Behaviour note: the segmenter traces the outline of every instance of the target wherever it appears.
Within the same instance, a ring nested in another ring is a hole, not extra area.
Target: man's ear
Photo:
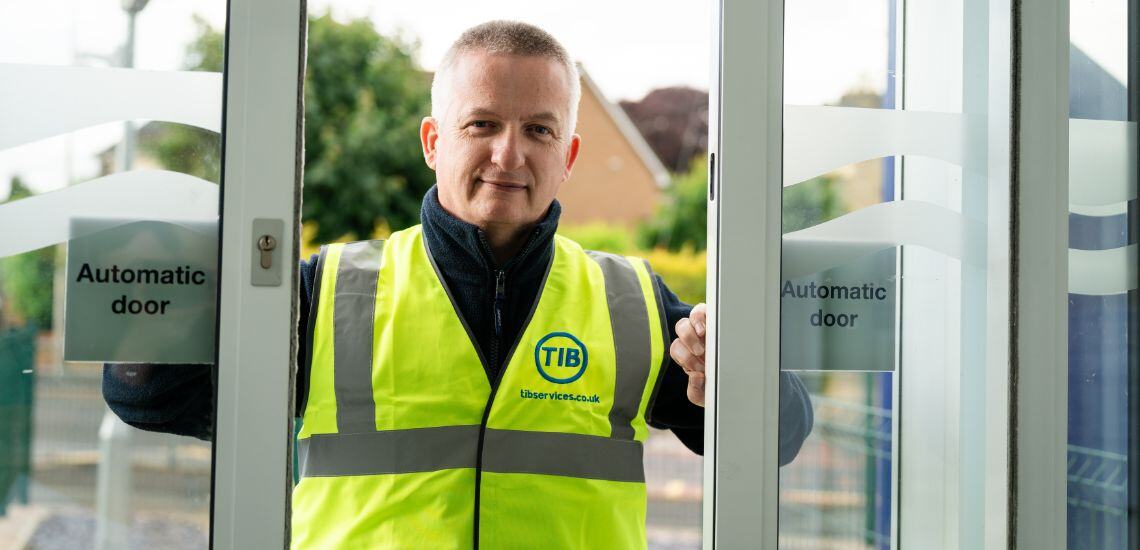
[[[563,182],[570,177],[572,169],[575,163],[579,153],[581,142],[580,134],[573,134],[571,138],[567,154]]]
[[[431,117],[425,117],[421,122],[420,133],[421,143],[425,162],[430,169],[436,170],[437,141],[439,136],[439,125],[437,120]]]

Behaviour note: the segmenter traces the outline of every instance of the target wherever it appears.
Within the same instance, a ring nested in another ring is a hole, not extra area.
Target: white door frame
[[[1010,485],[1010,448],[1013,436],[1010,421],[1011,368],[1010,363],[1010,302],[1011,282],[1010,231],[991,230],[986,235],[986,335],[984,384],[985,388],[986,422],[984,437],[984,526],[983,541],[986,549],[1008,548],[1012,497],[1013,493]],[[1011,84],[1013,50],[1012,5],[1016,0],[989,0],[988,36],[989,48],[986,72],[989,83],[986,99],[988,153],[986,160],[988,174],[986,223],[989,228],[1011,227],[1011,115],[1013,86],[993,84],[999,82]]]
[[[288,545],[293,400],[292,379],[296,353],[297,209],[299,205],[301,140],[300,99],[304,59],[305,1],[301,0],[231,0],[227,28],[221,259],[212,541],[215,548],[273,548]],[[710,102],[709,299],[709,367],[705,443],[704,548],[776,547],[778,514],[779,339],[783,105],[783,0],[718,0],[714,16],[715,54]],[[1001,452],[988,453],[986,491],[987,509],[998,512],[1006,500],[1010,518],[987,526],[986,547],[1065,548],[1066,429],[1067,401],[1068,0],[1015,0],[1011,28],[1016,50],[1013,144],[1017,159],[1011,163],[1009,278],[1009,354],[1000,338],[987,349],[987,362],[998,368],[987,382],[989,408],[1010,406],[1009,483],[997,479],[1004,471]],[[287,276],[278,287],[252,287],[250,281],[254,218],[281,219],[287,228],[279,244]],[[1004,25],[1003,2],[992,4],[991,38],[1002,38]],[[1006,385],[993,378],[1008,369],[1013,373],[1012,404],[999,398]],[[1003,263],[1000,237],[990,241],[990,267]],[[1000,427],[985,438],[1000,450],[1007,431]],[[999,273],[989,280],[991,292],[1005,287]],[[989,323],[1003,320],[1002,312],[990,312]],[[1001,95],[990,96],[991,108],[1000,107]],[[723,105],[732,105],[732,117],[721,116]],[[1003,204],[1000,196],[992,196],[993,208]],[[1003,130],[991,126],[991,138]]]
[[[287,547],[292,481],[291,460],[293,389],[296,349],[299,197],[302,173],[302,81],[304,73],[306,14],[305,0],[229,0],[226,35],[221,218],[221,261],[218,310],[217,366],[211,547],[221,549],[279,548]],[[277,244],[283,277],[280,286],[251,286],[251,269],[256,237],[251,226],[254,219],[282,220],[285,228]]]
[[[781,248],[783,76],[783,0],[719,0],[714,16],[714,71],[710,101],[710,200],[708,206],[709,275],[707,290],[709,309],[709,337],[704,457],[704,548],[777,548],[778,485],[779,349]],[[723,116],[724,106],[732,106],[732,116]],[[732,220],[732,231],[723,231],[726,220]]]
[[[1015,0],[1013,24],[1017,64],[1013,75],[1019,92],[1014,98],[1014,159],[1012,167],[1010,361],[1013,379],[1012,406],[1011,514],[1010,521],[1011,538],[1018,548],[1062,549],[1066,547],[1068,370],[1068,256],[1069,0]]]
[[[981,487],[985,509],[984,544],[986,548],[1062,548],[1066,547],[1068,111],[1069,0],[992,0],[987,4],[989,53],[985,74],[992,84],[982,101],[987,112],[988,181],[986,307],[984,481]],[[778,516],[778,468],[777,463],[782,147],[783,0],[719,0],[714,3],[714,50],[710,113],[709,282],[709,333],[704,486],[704,548],[776,548]]]

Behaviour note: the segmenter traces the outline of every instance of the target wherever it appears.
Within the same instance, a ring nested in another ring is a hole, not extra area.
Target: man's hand
[[[703,407],[705,402],[705,345],[706,323],[706,304],[700,303],[693,308],[689,317],[679,320],[675,328],[678,337],[670,345],[670,356],[685,371],[689,378],[687,393],[689,400],[695,404]]]

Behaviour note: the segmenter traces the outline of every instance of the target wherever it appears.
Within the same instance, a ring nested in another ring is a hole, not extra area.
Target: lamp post
[[[121,67],[130,69],[134,67],[134,55],[136,20],[137,15],[145,8],[150,0],[123,0],[122,7],[127,15],[127,35],[122,50]],[[120,160],[120,171],[127,171],[132,170],[135,145],[135,129],[132,121],[128,120],[124,122],[124,135],[119,152]]]
[[[100,458],[97,468],[95,550],[107,550],[129,547],[130,507],[132,478],[131,443],[131,429],[107,408],[104,413],[99,432]],[[134,56],[136,17],[145,7],[149,0],[123,0],[122,7],[127,15],[127,35],[121,51],[121,67],[128,70],[134,67]],[[125,120],[123,138],[119,148],[119,172],[130,171],[133,166],[136,132],[132,120]]]

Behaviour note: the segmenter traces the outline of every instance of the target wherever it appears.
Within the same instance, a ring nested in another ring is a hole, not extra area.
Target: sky
[[[414,2],[342,0],[310,0],[310,14],[331,10],[336,18],[370,17],[382,33],[400,32],[417,38],[421,44],[419,60],[426,69],[433,70],[446,48],[464,28],[494,18],[509,18],[538,23],[559,38],[611,99],[639,98],[653,88],[677,84],[708,89],[711,15],[707,4],[690,0],[623,1],[579,0],[573,4],[510,0],[471,2],[424,0]],[[109,66],[100,56],[112,55],[125,36],[126,20],[118,0],[0,0],[0,63]],[[7,195],[10,176],[19,172],[38,192],[63,187],[68,180],[81,179],[97,170],[92,154],[120,140],[122,125],[112,123],[0,152],[0,198]],[[182,65],[186,46],[195,35],[194,14],[200,15],[217,28],[224,25],[226,3],[221,0],[152,0],[137,18],[136,68],[151,70],[178,70]]]
[[[610,100],[637,99],[658,86],[683,85],[709,89],[712,35],[711,0],[577,0],[573,3],[526,0],[483,0],[478,2],[451,0],[309,0],[310,13],[332,12],[335,18],[369,17],[383,34],[401,33],[419,39],[419,63],[432,71],[453,39],[464,29],[489,19],[508,18],[534,23],[552,32],[583,65]],[[886,78],[887,32],[887,0],[797,0],[786,3],[785,101],[792,104],[815,105],[835,102],[844,91],[854,87],[882,88]],[[125,36],[126,20],[118,0],[0,0],[0,63],[108,66],[107,56],[112,55]],[[110,123],[0,152],[0,197],[6,197],[11,174],[20,173],[37,191],[47,191],[90,176],[97,168],[93,154],[119,141],[123,125]],[[225,24],[224,0],[151,0],[137,20],[136,67],[149,70],[179,70],[188,44],[195,35],[194,15],[198,15],[217,28]],[[1119,77],[1125,76],[1123,24],[1125,0],[1073,0],[1072,40]]]

